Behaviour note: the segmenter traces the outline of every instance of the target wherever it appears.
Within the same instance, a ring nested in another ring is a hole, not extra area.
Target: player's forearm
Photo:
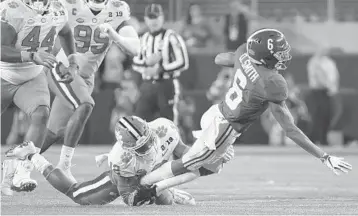
[[[6,62],[12,63],[31,62],[33,57],[30,55],[32,55],[31,52],[23,51],[20,50],[13,47],[2,45],[1,48],[1,61]]]
[[[200,175],[199,171],[191,171],[171,178],[163,180],[155,184],[157,186],[156,189],[157,194],[159,194],[163,191],[169,188],[177,186],[194,180],[199,177],[200,177]]]
[[[63,49],[66,55],[68,56],[72,54],[76,53],[75,42],[73,35],[71,31],[69,31],[62,35],[59,35],[60,42]]]
[[[325,152],[313,143],[297,126],[292,126],[292,127],[285,129],[286,135],[290,138],[298,145],[309,153],[318,158],[322,158],[325,153]]]
[[[139,54],[140,46],[140,42],[139,38],[130,37],[126,37],[122,36],[116,32],[114,31],[109,34],[112,34],[113,41],[120,47],[129,54],[133,56],[135,56]]]

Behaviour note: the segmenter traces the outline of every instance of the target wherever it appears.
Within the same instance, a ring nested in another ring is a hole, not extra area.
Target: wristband
[[[21,51],[20,55],[21,57],[21,62],[29,62],[33,61],[34,57],[35,52],[34,54],[34,52]]]

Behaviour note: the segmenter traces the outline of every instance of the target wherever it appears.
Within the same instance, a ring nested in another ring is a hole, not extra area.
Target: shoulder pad
[[[245,53],[246,53],[246,43],[245,43],[241,45],[236,49],[235,54],[235,55],[240,56]]]
[[[279,74],[276,74],[269,76],[266,82],[265,83],[265,88],[268,99],[273,102],[280,102],[286,100],[288,97],[288,90],[287,83],[283,76]]]
[[[171,135],[175,133],[178,133],[178,129],[174,122],[168,119],[164,118],[158,118],[150,123],[150,127],[155,130],[156,134],[160,137],[158,138],[162,138],[166,136],[170,133]]]

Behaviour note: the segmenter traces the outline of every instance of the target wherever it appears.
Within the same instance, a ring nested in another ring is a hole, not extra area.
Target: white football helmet
[[[108,0],[87,0],[87,3],[90,8],[91,9],[95,11],[99,11],[103,10],[108,2]]]
[[[143,156],[148,154],[154,145],[159,139],[155,132],[149,128],[149,126],[147,122],[140,118],[135,116],[130,116],[128,117],[121,117],[116,124],[115,129],[115,136],[118,141],[122,141],[122,145],[125,150],[131,151],[140,156]]]
[[[37,12],[37,13],[42,14],[47,11],[52,0],[23,0],[24,3]]]

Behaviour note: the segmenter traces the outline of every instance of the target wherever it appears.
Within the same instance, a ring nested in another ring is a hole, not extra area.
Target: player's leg
[[[162,166],[145,176],[141,180],[141,184],[152,184],[187,172],[200,170],[200,168],[207,164],[213,164],[220,160],[225,154],[230,145],[234,143],[238,135],[227,121],[223,119],[217,108],[207,110],[210,114],[203,115],[203,118],[210,118],[212,121],[202,120],[202,122],[210,122],[202,124],[203,130],[200,136],[186,154],[180,159],[163,164]]]
[[[45,140],[43,144],[43,146],[40,152],[41,154],[45,152],[50,146],[58,141],[63,138],[67,123],[74,112],[74,110],[64,103],[62,99],[58,96],[56,96],[52,104],[50,115],[48,123],[47,132]]]
[[[37,152],[39,152],[42,146],[45,136],[46,127],[48,118],[49,117],[50,95],[46,78],[45,73],[40,73],[38,76],[22,84],[17,90],[13,98],[14,104],[16,105],[30,117],[30,125],[25,137],[25,142],[29,141],[34,143]],[[17,191],[32,191],[37,185],[36,181],[31,179],[30,176],[32,169],[32,165],[28,163],[20,163],[20,166],[17,166],[13,180],[13,184],[12,188]],[[26,153],[27,149],[21,147],[21,145],[7,151],[5,156],[12,157],[18,155],[22,155]]]
[[[60,98],[64,105],[66,105],[74,111],[68,120],[65,130],[64,137],[64,144],[62,147],[60,159],[58,167],[62,169],[72,178],[70,170],[72,158],[74,154],[74,150],[81,136],[88,119],[91,114],[94,105],[94,101],[91,96],[94,85],[94,76],[87,79],[82,78],[80,75],[76,75],[73,80],[70,84],[66,84],[58,82],[57,72],[51,70],[48,74],[49,82],[51,90]]]
[[[159,109],[160,115],[160,117],[163,117],[172,120],[177,126],[179,122],[179,116],[178,107],[180,92],[180,85],[179,80],[175,79],[173,80],[164,80],[159,84],[160,86],[158,90],[158,96],[157,101]]]
[[[80,183],[77,183],[71,187],[67,194],[73,201],[81,205],[102,205],[107,204],[113,201],[120,196],[116,185],[111,182],[110,176],[110,172],[106,171],[99,176],[92,180]]]
[[[153,84],[152,82],[144,80],[141,85],[139,91],[140,89],[140,96],[135,106],[134,115],[140,117],[145,120],[147,121],[151,121],[155,119],[155,115],[158,109],[156,101],[157,96],[156,93],[157,84]]]

